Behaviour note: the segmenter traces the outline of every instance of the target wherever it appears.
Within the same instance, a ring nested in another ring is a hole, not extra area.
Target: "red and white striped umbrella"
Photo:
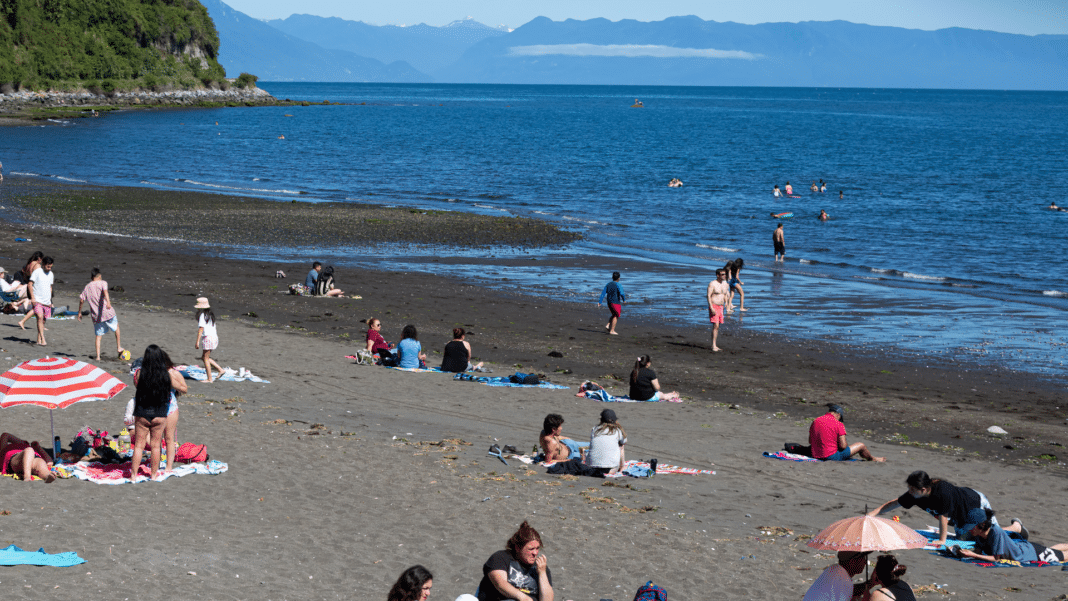
[[[84,362],[60,358],[46,357],[24,362],[0,375],[0,406],[5,408],[17,405],[30,404],[52,409],[65,408],[77,402],[110,399],[124,389],[127,385],[100,368]]]

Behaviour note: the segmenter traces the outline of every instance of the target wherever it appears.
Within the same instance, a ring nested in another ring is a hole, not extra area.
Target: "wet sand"
[[[477,586],[481,565],[525,518],[542,532],[559,599],[629,599],[648,578],[665,586],[674,598],[798,599],[832,557],[804,546],[803,537],[901,493],[905,476],[916,468],[982,490],[1004,517],[1022,517],[1039,543],[1068,542],[1058,500],[1064,490],[1064,393],[1017,375],[990,376],[889,361],[856,360],[845,346],[811,345],[756,335],[721,336],[722,353],[710,353],[707,333],[624,319],[617,338],[604,335],[604,309],[542,298],[509,296],[426,274],[344,270],[337,274],[339,287],[363,296],[362,300],[302,298],[283,293],[290,282],[302,281],[309,265],[230,261],[203,256],[211,247],[57,231],[9,224],[0,227],[0,265],[14,270],[38,247],[56,258],[56,304],[75,304],[92,266],[100,266],[113,291],[126,347],[137,350],[155,341],[181,363],[195,363],[194,297],[209,295],[220,319],[221,348],[212,355],[224,366],[248,368],[272,383],[190,383],[191,395],[182,399],[179,439],[207,444],[211,457],[230,463],[229,473],[110,488],[72,480],[30,485],[4,479],[0,542],[50,552],[77,551],[90,562],[74,568],[6,568],[0,578],[12,598],[50,598],[61,592],[123,598],[295,599],[382,598],[402,569],[420,562],[436,574],[432,599],[450,599]],[[565,434],[583,440],[605,405],[573,396],[574,391],[500,389],[452,380],[441,374],[414,374],[354,365],[345,356],[362,344],[366,317],[381,318],[387,339],[396,341],[405,323],[415,324],[434,364],[455,324],[468,328],[475,355],[500,374],[535,370],[566,386],[594,378],[620,394],[636,354],[650,352],[664,388],[680,390],[687,402],[613,405],[629,435],[628,456],[718,471],[716,475],[614,480],[562,479],[511,460],[508,467],[484,453],[495,442],[529,450],[548,411],[565,415]],[[1048,599],[1063,592],[1064,575],[1057,568],[985,570],[916,551],[900,552],[913,586],[939,583],[959,598]],[[850,441],[865,441],[889,463],[803,464],[764,459],[760,453],[806,437],[808,421],[832,401],[846,405]],[[57,431],[67,440],[84,424],[117,430],[131,389],[112,401],[79,404],[55,413]],[[91,325],[57,320],[50,325],[48,353],[86,359],[93,349]],[[0,317],[5,364],[43,355],[13,316]],[[27,437],[47,437],[47,412],[36,408],[0,409],[3,429]],[[914,528],[936,523],[927,514],[911,510],[901,520]],[[129,382],[124,364],[107,359],[100,364]],[[995,423],[1011,433],[1005,441],[984,434]],[[771,527],[783,527],[782,536],[760,534]]]

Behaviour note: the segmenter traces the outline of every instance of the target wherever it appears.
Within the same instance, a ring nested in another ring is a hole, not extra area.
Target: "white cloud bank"
[[[636,57],[734,59],[755,60],[764,56],[743,51],[688,48],[681,48],[659,45],[600,45],[582,43],[574,44],[516,46],[509,48],[509,56],[543,56],[556,55],[602,57]]]

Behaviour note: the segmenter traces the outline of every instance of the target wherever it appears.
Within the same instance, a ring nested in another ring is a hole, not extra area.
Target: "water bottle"
[[[651,476],[655,476],[657,467],[658,461],[656,458],[652,458],[649,462],[652,472]]]
[[[55,436],[53,446],[53,462],[57,460],[61,452],[61,440],[59,436]]]

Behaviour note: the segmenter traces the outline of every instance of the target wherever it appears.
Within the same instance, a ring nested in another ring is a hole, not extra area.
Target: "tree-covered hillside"
[[[205,8],[196,0],[0,0],[0,86],[6,89],[57,89],[98,88],[104,91],[133,87],[156,89],[173,86],[184,87],[226,85],[224,68],[216,61],[219,45],[217,32]]]

